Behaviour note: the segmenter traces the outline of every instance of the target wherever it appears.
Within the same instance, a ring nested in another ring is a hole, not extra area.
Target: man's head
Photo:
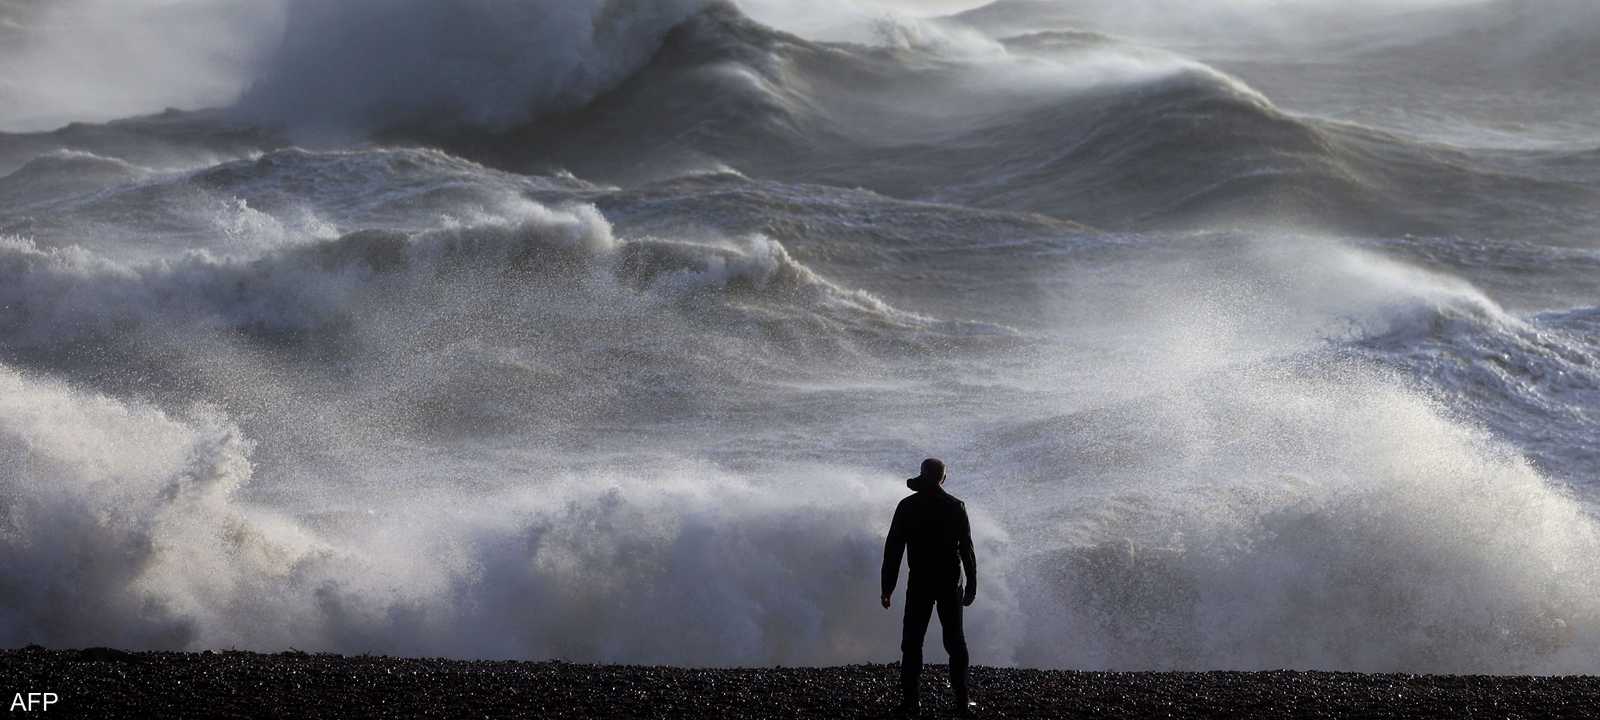
[[[922,461],[920,474],[916,477],[907,480],[907,484],[910,489],[918,492],[935,488],[939,486],[944,482],[946,474],[945,465],[941,460],[934,458],[929,458]]]

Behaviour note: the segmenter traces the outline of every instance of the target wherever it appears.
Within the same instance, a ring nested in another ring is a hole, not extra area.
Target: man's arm
[[[906,543],[902,507],[897,507],[885,542],[883,563],[881,573],[882,600],[885,608],[889,606],[889,599],[897,583],[899,571]]]
[[[961,561],[965,572],[966,587],[963,601],[963,605],[971,605],[975,598],[977,581],[975,552],[972,541],[970,523],[963,502],[960,512],[960,540],[959,549]]]

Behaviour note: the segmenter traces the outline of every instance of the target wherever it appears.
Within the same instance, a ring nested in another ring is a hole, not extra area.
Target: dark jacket
[[[976,589],[976,565],[969,522],[964,503],[946,492],[936,482],[914,478],[907,483],[915,493],[899,502],[885,544],[882,572],[882,592],[886,596],[891,594],[897,582],[902,555],[909,546],[907,592],[924,593],[957,589],[961,587],[963,566],[968,593]]]

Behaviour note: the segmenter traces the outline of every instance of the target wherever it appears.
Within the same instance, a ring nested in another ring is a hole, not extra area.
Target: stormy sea
[[[1092,670],[1291,669],[1508,674],[1593,673],[1600,644],[1600,6],[1588,0],[801,2],[774,0],[0,0],[0,646],[320,652],[711,667],[881,663],[899,658],[900,618],[876,597],[884,530],[923,457],[941,457],[973,520],[980,589],[965,623],[975,664]]]

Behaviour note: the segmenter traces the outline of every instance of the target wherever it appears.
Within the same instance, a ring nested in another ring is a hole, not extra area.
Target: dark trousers
[[[926,632],[933,612],[936,606],[943,633],[943,644],[949,656],[950,678],[958,707],[965,707],[968,699],[967,679],[968,653],[963,631],[961,589],[958,585],[941,592],[922,589],[908,589],[904,618],[902,646],[902,693],[907,704],[915,704],[918,696],[918,685],[922,667],[922,651]]]

